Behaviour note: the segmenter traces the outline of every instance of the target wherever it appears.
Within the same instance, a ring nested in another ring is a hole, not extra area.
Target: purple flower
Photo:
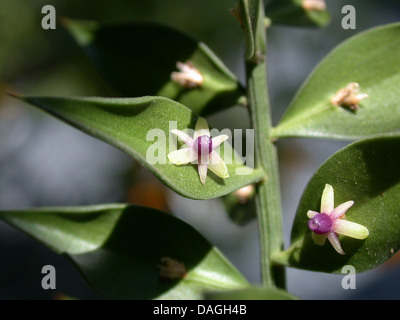
[[[182,131],[178,130],[172,130],[171,132],[179,137],[185,144],[181,149],[172,152],[167,155],[170,162],[176,165],[180,165],[190,163],[197,160],[200,179],[201,182],[204,186],[207,175],[207,170],[209,169],[221,178],[228,178],[229,176],[226,164],[215,150],[220,144],[229,138],[227,135],[222,135],[211,138],[210,135],[208,125],[204,118],[199,117],[196,123],[194,137],[192,138]]]
[[[327,183],[326,185],[321,198],[321,205],[320,212],[310,211],[306,212],[309,219],[308,223],[308,227],[312,232],[312,238],[315,244],[323,246],[327,238],[328,239],[336,251],[340,254],[344,255],[345,253],[342,248],[337,234],[341,234],[347,236],[358,239],[364,239],[370,234],[366,227],[356,223],[345,220],[344,215],[349,208],[354,204],[354,201],[347,201],[334,208],[334,194],[333,187]]]

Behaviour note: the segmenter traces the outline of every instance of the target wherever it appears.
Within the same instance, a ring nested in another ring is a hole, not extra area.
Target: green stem
[[[279,170],[276,147],[271,140],[270,133],[272,127],[267,78],[266,39],[266,34],[263,22],[264,18],[263,1],[260,1],[260,6],[254,42],[255,46],[255,54],[250,60],[246,61],[246,71],[247,77],[248,99],[250,109],[252,125],[255,131],[255,147],[256,165],[262,168],[266,174],[266,179],[258,185],[256,193],[256,206],[259,228],[261,259],[261,272],[263,285],[269,287],[274,286],[285,287],[285,276],[284,269],[280,266],[273,264],[271,257],[277,252],[281,251],[283,246],[282,223],[282,216],[280,192]]]

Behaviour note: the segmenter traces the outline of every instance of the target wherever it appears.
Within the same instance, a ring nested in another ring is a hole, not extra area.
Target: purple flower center
[[[213,150],[212,145],[212,138],[206,135],[202,135],[204,136],[199,136],[196,140],[195,139],[194,146],[195,149],[200,159],[202,155],[208,155]]]
[[[323,234],[328,232],[331,231],[333,225],[333,221],[328,214],[324,213],[318,213],[312,218],[308,221],[308,226],[311,231],[313,231],[318,234]]]

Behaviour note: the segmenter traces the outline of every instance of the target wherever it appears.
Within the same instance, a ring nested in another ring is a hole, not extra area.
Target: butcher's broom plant
[[[151,172],[169,188],[187,198],[203,200],[218,198],[229,199],[229,210],[244,206],[244,218],[256,217],[258,223],[262,284],[250,283],[219,250],[190,225],[173,216],[148,207],[126,204],[109,204],[75,207],[50,207],[0,212],[0,218],[65,256],[73,263],[90,286],[99,296],[110,299],[295,299],[286,289],[285,268],[290,267],[328,273],[340,273],[344,265],[352,265],[358,273],[373,269],[392,257],[400,248],[400,52],[400,23],[384,25],[359,34],[339,45],[318,65],[299,90],[277,124],[272,125],[267,76],[267,37],[269,28],[276,24],[324,26],[329,20],[324,1],[290,0],[269,1],[266,8],[262,0],[240,0],[235,8],[227,9],[242,27],[245,47],[243,61],[246,71],[245,84],[241,82],[206,45],[177,30],[151,23],[110,24],[64,19],[63,24],[87,54],[119,97],[40,97],[12,95],[91,135],[122,150]],[[306,187],[299,203],[291,233],[291,244],[285,248],[283,242],[280,184],[276,141],[290,137],[349,140],[351,144],[331,156],[315,173]],[[248,110],[251,127],[238,138],[235,131],[209,127],[207,116],[239,104]]]

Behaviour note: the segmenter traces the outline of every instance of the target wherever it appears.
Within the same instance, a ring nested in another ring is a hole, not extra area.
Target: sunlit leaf
[[[105,79],[117,93],[125,97],[136,97],[150,95],[162,96],[173,99],[187,106],[199,114],[209,114],[232,106],[238,103],[238,99],[244,95],[245,91],[234,75],[227,68],[219,58],[203,43],[195,40],[181,32],[162,25],[147,23],[132,23],[112,25],[101,25],[94,22],[71,20],[67,19],[64,23],[79,44],[83,47],[90,58],[101,72]],[[171,80],[171,73],[178,72],[177,63],[188,63],[199,71],[203,79],[202,83],[198,87],[188,88]]]
[[[396,131],[400,129],[400,35],[400,24],[398,23],[376,28],[360,34],[344,42],[323,60],[300,90],[277,126],[272,133],[275,137],[318,137],[340,139],[356,139],[376,134]],[[348,105],[335,106],[331,101],[341,89],[345,88],[351,83],[359,83],[360,94],[369,95],[358,102],[359,108],[355,110],[351,110]]]
[[[173,129],[183,130],[189,128],[193,130],[197,117],[190,109],[170,99],[159,97],[125,98],[60,98],[26,97],[21,99],[43,110],[83,131],[120,149],[134,158],[156,175],[159,179],[176,192],[186,197],[197,199],[207,199],[222,196],[261,179],[264,174],[261,170],[246,167],[234,153],[229,143],[222,144],[220,148],[220,154],[227,164],[229,178],[223,179],[218,177],[209,170],[205,186],[200,182],[196,163],[178,166],[168,162],[167,153],[178,148],[173,141],[178,138],[169,132]]]
[[[44,208],[10,211],[0,211],[0,218],[9,224],[30,235],[57,252],[66,256],[76,267],[93,290],[102,297],[109,299],[201,299],[203,290],[228,289],[245,287],[249,284],[238,271],[227,261],[225,257],[192,227],[171,215],[150,208],[121,204],[78,207]],[[161,266],[164,258],[168,258],[183,264],[186,273],[183,278],[175,279],[161,277]]]
[[[297,300],[296,297],[283,290],[274,288],[267,288],[249,287],[251,288],[246,288],[227,291],[221,291],[207,292],[205,296],[206,299],[215,300]]]
[[[330,15],[326,7],[324,0],[318,1],[296,0],[270,0],[265,8],[266,16],[271,20],[272,24],[296,26],[311,27],[311,26],[322,27],[326,26],[330,21]]]
[[[318,271],[340,273],[343,266],[350,265],[354,267],[358,273],[375,268],[393,256],[400,248],[400,135],[389,136],[362,140],[350,145],[335,154],[320,167],[307,186],[301,199],[297,212],[292,230],[291,240],[292,246],[286,251],[276,256],[285,263],[294,267]],[[315,245],[311,238],[311,232],[307,226],[307,211],[311,210],[319,212],[321,197],[325,184],[329,184],[333,187],[335,207],[349,200],[353,200],[354,204],[346,213],[346,220],[360,224],[368,228],[370,234],[364,241],[344,236],[339,237],[345,255],[341,255],[336,252],[328,240],[323,246]]]

